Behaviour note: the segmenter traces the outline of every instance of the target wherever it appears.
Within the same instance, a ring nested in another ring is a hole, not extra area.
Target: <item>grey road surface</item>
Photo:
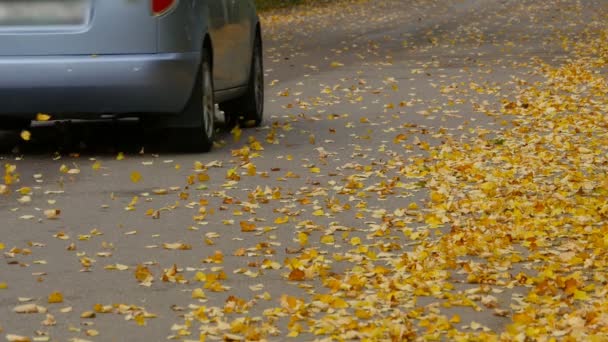
[[[604,1],[438,0],[370,0],[335,4],[319,8],[307,7],[264,14],[266,87],[266,119],[262,127],[221,132],[214,151],[200,155],[173,153],[161,132],[143,132],[137,122],[76,122],[69,124],[40,123],[31,129],[32,140],[24,143],[16,133],[3,133],[1,144],[9,152],[0,158],[6,178],[19,177],[0,198],[0,325],[2,335],[15,334],[42,341],[161,341],[169,338],[198,341],[202,333],[208,340],[244,338],[284,341],[290,331],[299,331],[290,321],[301,302],[315,302],[310,317],[341,317],[342,304],[332,300],[330,279],[354,273],[371,262],[392,272],[386,257],[416,250],[448,228],[429,230],[423,216],[429,197],[425,180],[405,177],[409,167],[426,159],[432,146],[470,136],[493,136],[510,123],[499,115],[503,99],[513,98],[523,82],[535,82],[533,71],[540,60],[557,66],[570,56],[562,47],[563,37],[576,37],[590,20],[607,11]],[[408,316],[419,338],[432,324],[418,317],[441,311],[458,330],[502,332],[511,320],[512,303],[526,288],[516,287],[494,294],[505,318],[480,304],[446,308],[442,299],[421,290],[397,310]],[[326,339],[319,319],[310,334],[306,323],[295,321],[303,329],[294,340]],[[395,309],[381,291],[368,290],[369,301],[380,303],[374,315]],[[455,293],[474,293],[479,284],[469,284],[454,271]],[[21,306],[39,313],[17,313],[14,308]],[[364,320],[366,310],[347,312]],[[505,271],[515,275],[521,270],[515,267]]]

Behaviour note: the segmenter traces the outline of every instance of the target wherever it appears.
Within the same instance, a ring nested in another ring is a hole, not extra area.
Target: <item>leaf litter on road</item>
[[[184,215],[191,221],[188,232],[200,231],[197,239],[154,236],[158,262],[119,260],[102,268],[95,268],[96,261],[72,243],[90,243],[93,234],[79,234],[67,225],[49,235],[69,244],[67,250],[78,255],[77,267],[90,273],[130,269],[124,280],[145,286],[139,290],[147,297],[161,286],[188,301],[170,332],[173,339],[281,340],[286,338],[348,340],[452,339],[457,340],[602,340],[608,326],[605,298],[606,199],[606,81],[602,70],[608,59],[604,39],[608,34],[602,23],[593,20],[579,40],[562,38],[573,59],[550,64],[541,60],[517,62],[537,80],[513,79],[514,92],[504,93],[504,85],[478,79],[465,82],[442,70],[443,63],[472,63],[465,67],[457,66],[466,75],[474,67],[478,77],[503,62],[477,61],[455,58],[447,62],[428,56],[410,63],[412,77],[429,78],[426,85],[416,89],[390,75],[353,75],[352,79],[322,80],[319,94],[306,94],[295,85],[276,96],[284,103],[285,117],[275,118],[264,135],[248,136],[248,130],[233,129],[232,160],[196,164],[182,187],[159,186],[152,196],[128,193],[116,199],[126,206],[125,214],[151,217],[171,228],[172,215]],[[398,47],[414,54],[439,53],[439,48],[474,49],[487,40],[480,19],[459,25],[456,33],[428,28],[423,42],[399,37]],[[135,305],[97,304],[81,313],[85,319],[113,312],[146,327],[154,315]],[[463,123],[458,131],[442,127],[446,119],[468,115],[459,105],[470,103],[472,110],[497,120],[500,130]],[[372,64],[378,73],[389,73],[397,62],[374,41],[364,43],[365,51],[360,59]],[[314,32],[313,24],[301,20],[307,16],[271,14],[264,18],[272,39],[291,39],[280,29],[297,22]],[[356,16],[367,13],[362,6],[340,4],[322,9],[304,8],[312,23],[344,10]],[[353,46],[342,43],[321,65],[348,71],[352,64],[340,57]],[[276,144],[289,144],[290,138],[300,142],[270,168],[258,160],[277,157],[268,151]],[[16,166],[7,164],[1,195],[11,196],[20,180]],[[363,115],[330,113],[344,102],[360,103]],[[30,303],[14,307],[15,313],[45,313],[53,309]],[[196,260],[183,267],[164,258],[170,253],[193,255]],[[39,189],[18,193],[22,210],[37,200]],[[147,234],[146,228],[120,227],[120,237]],[[8,251],[8,259],[30,256],[32,250],[14,247]],[[512,6],[517,10],[546,9],[541,5],[526,1]],[[48,296],[48,303],[70,302],[58,291]],[[59,316],[50,312],[42,326],[61,324]],[[61,173],[75,177],[82,170],[62,164]],[[348,144],[336,145],[334,135],[347,131]],[[388,17],[368,19],[381,25],[399,16],[392,12]],[[310,132],[309,124],[332,125],[323,132]],[[69,214],[69,207],[51,216],[53,224]],[[140,185],[141,175],[129,169],[131,182]],[[489,326],[490,314],[501,319],[499,326]],[[441,100],[423,98],[429,92],[438,92]],[[515,49],[517,44],[507,42],[499,49]],[[566,16],[577,12],[561,3]],[[87,337],[105,333],[88,328]],[[226,240],[230,239],[229,249],[217,250]],[[128,161],[122,152],[115,159],[121,163]],[[242,282],[250,292],[236,291]],[[30,339],[9,334],[8,340]]]

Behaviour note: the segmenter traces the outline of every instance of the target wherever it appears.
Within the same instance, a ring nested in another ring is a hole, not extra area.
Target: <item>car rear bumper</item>
[[[0,57],[0,116],[23,116],[34,115],[39,112],[54,114],[58,117],[84,117],[105,114],[119,114],[174,113],[180,111],[185,105],[192,91],[198,67],[199,53],[178,53],[174,54],[106,55],[92,56],[30,56]]]

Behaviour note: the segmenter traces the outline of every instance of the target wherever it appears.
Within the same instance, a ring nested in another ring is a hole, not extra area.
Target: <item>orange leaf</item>
[[[248,221],[241,221],[240,224],[242,233],[243,232],[250,232],[255,231],[256,227],[255,224],[247,222]]]
[[[288,279],[291,281],[300,281],[304,280],[305,276],[305,273],[302,271],[298,269],[293,269],[289,275]]]

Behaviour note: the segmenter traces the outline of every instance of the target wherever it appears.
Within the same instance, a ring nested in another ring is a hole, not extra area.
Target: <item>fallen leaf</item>
[[[153,280],[153,275],[147,267],[142,265],[137,265],[137,266],[134,273],[135,277],[140,283],[142,285],[150,287]]]
[[[30,141],[31,139],[31,134],[28,130],[24,130],[20,133],[20,137],[25,141]]]
[[[24,304],[22,305],[17,306],[12,310],[16,313],[22,314],[37,313],[46,313],[47,309],[41,306],[39,306],[35,304]]]
[[[42,323],[45,326],[54,326],[57,324],[56,320],[53,315],[47,313],[46,318]]]
[[[7,334],[6,337],[7,341],[10,342],[30,342],[32,341],[29,337],[25,336],[18,335],[12,334]]]
[[[163,248],[169,250],[191,250],[192,248],[192,246],[191,245],[179,242],[175,242],[177,243],[163,243]]]
[[[240,222],[241,230],[243,232],[252,232],[256,230],[256,228],[255,224],[249,222],[243,221]]]
[[[135,171],[131,173],[130,178],[133,183],[139,183],[141,181],[142,177],[140,173]]]
[[[61,213],[61,210],[57,209],[50,209],[44,211],[44,215],[48,218],[46,219],[57,219]]]
[[[63,301],[63,297],[62,293],[58,292],[52,292],[48,297],[48,303],[62,303]]]
[[[42,122],[49,121],[51,119],[51,115],[44,113],[38,113],[35,120],[38,121]]]
[[[288,222],[289,221],[289,217],[287,216],[283,216],[275,219],[274,223],[277,224],[284,224]]]
[[[292,281],[301,281],[305,279],[305,272],[298,269],[295,269],[291,271],[288,277],[289,280]]]

